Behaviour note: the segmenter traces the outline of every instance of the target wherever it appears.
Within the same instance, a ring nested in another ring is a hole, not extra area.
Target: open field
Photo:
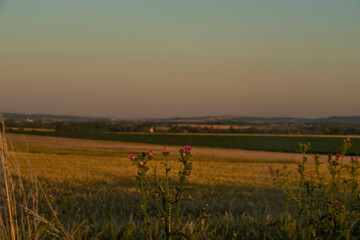
[[[154,152],[161,153],[163,146],[156,144],[135,143],[127,142],[96,140],[54,137],[18,134],[8,134],[9,143],[13,142],[17,147],[17,148],[30,153],[47,153],[45,152],[55,153],[63,155],[74,155],[78,154],[83,155],[89,155],[93,156],[99,155],[118,156],[122,154],[128,154],[152,149]],[[225,159],[226,158],[238,160],[265,161],[283,161],[287,162],[300,161],[301,157],[299,154],[295,153],[268,152],[264,151],[258,151],[235,149],[212,148],[206,147],[195,147],[192,152],[198,157],[208,157]],[[177,151],[171,151],[170,154],[175,157],[179,153]],[[171,149],[178,149],[183,146],[174,145]],[[27,149],[26,142],[28,145],[29,149]]]
[[[14,127],[10,127],[8,128],[7,129],[7,130],[18,131],[22,131],[26,132],[31,131],[48,132],[55,132],[55,129],[39,128],[24,128]]]
[[[159,145],[65,138],[35,136],[29,135],[9,134],[8,138],[11,158],[19,160],[22,178],[29,183],[27,159],[30,158],[30,168],[34,175],[41,175],[46,182],[46,191],[54,196],[59,202],[65,190],[70,192],[69,202],[64,212],[60,217],[65,227],[71,231],[71,226],[82,226],[82,239],[121,239],[128,223],[134,226],[144,226],[140,211],[134,205],[139,203],[139,192],[135,179],[137,171],[131,164],[128,157],[131,152],[154,150],[155,156],[152,164],[160,168],[160,161],[164,159],[160,154],[162,149]],[[283,213],[282,193],[274,187],[267,167],[270,163],[275,167],[282,167],[283,163],[287,163],[289,169],[296,173],[298,159],[294,154],[286,153],[275,153],[227,149],[194,147],[192,151],[193,170],[189,182],[192,189],[191,195],[192,201],[185,204],[187,212],[197,216],[201,208],[205,203],[209,203],[209,214],[208,231],[212,234],[210,239],[232,239],[235,232],[242,239],[258,239],[263,237],[267,229],[263,223],[268,214],[279,217]],[[172,179],[176,178],[179,164],[175,159],[178,147],[171,146],[171,154],[170,166],[175,169],[171,172]],[[141,231],[136,231],[134,235],[141,239]],[[185,222],[190,221],[190,216],[181,220]]]
[[[126,142],[135,142],[152,144],[173,145],[182,146],[188,144],[193,146],[215,148],[238,149],[262,151],[296,153],[297,151],[299,142],[306,143],[310,142],[312,146],[309,152],[324,154],[335,154],[339,152],[344,138],[343,136],[329,137],[323,135],[319,136],[301,136],[265,135],[237,135],[199,134],[170,134],[128,133],[114,134],[116,133],[86,132],[28,132],[31,134],[45,136],[54,136],[72,138],[92,139],[101,140],[106,140]],[[354,137],[352,140],[353,147],[350,149],[349,154],[354,155],[360,155],[360,138]]]

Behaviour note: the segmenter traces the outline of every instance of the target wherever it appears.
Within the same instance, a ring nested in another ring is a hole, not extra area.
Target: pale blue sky
[[[156,0],[106,1],[79,0],[75,1],[24,0],[9,1],[0,1],[0,79],[1,83],[0,112],[45,113],[129,118],[136,117],[164,117],[218,115],[290,116],[307,117],[319,117],[333,115],[360,115],[360,0],[307,0],[301,1],[279,0],[260,0],[232,1],[196,0],[160,1]]]

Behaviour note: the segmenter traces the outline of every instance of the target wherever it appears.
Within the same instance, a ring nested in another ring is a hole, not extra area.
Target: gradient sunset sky
[[[300,1],[284,0],[142,0],[121,1],[65,0],[52,1],[46,0],[0,0],[0,112],[63,114],[83,116],[97,116],[127,118],[158,117],[179,117],[215,115],[317,117],[337,115],[360,115],[360,0],[304,0]]]

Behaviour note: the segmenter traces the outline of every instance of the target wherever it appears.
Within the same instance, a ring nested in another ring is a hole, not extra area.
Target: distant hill
[[[309,121],[309,119],[300,118],[280,117],[269,118],[257,117],[236,117],[232,119],[225,120],[225,122],[230,123],[246,123],[250,124],[263,123],[301,123]]]
[[[269,118],[259,117],[243,116],[245,117],[233,116],[210,116],[208,117],[201,117],[181,118],[159,119],[155,119],[154,121],[158,122],[162,122],[185,123],[200,123],[223,124],[258,124],[279,123],[300,123],[307,122],[311,119],[300,118],[280,117]]]
[[[360,124],[360,116],[331,116],[333,117],[323,118],[316,119],[316,122],[321,123],[339,123],[356,124]]]
[[[246,116],[242,117],[236,116],[210,116],[208,117],[202,117],[180,118],[158,119],[153,119],[153,121],[158,122],[188,123],[200,123],[223,124],[270,124],[293,123],[299,123],[297,124],[306,123],[333,123],[356,124],[360,124],[360,116],[334,116],[326,118],[316,118],[318,119],[305,118],[278,117],[265,118],[267,117],[258,117]]]
[[[39,114],[28,114],[8,113],[3,113],[4,116],[6,120],[23,121],[28,120],[32,120],[36,121],[41,120],[64,121],[81,122],[100,122],[113,120],[109,118],[103,118],[83,117],[73,116],[63,115],[59,115]]]
[[[271,124],[294,123],[331,123],[354,124],[360,124],[360,116],[333,116],[325,118],[319,118],[315,119],[307,118],[275,117],[266,118],[266,117],[238,116],[225,115],[227,116],[214,116],[194,117],[180,118],[142,119],[138,122],[147,122],[170,123],[197,123],[202,124],[206,123],[213,124]],[[38,114],[28,114],[8,113],[4,113],[5,119],[8,120],[23,121],[29,119],[36,121],[39,120],[67,121],[78,122],[96,122],[119,121],[125,121],[129,122],[129,120],[100,117],[85,117],[62,115]]]

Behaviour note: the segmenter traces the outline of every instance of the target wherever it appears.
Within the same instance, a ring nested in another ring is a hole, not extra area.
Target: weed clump
[[[181,204],[185,201],[190,201],[185,196],[186,192],[190,190],[187,186],[192,169],[191,154],[191,146],[186,146],[179,150],[179,157],[177,158],[181,163],[182,168],[178,171],[178,177],[177,181],[173,181],[169,175],[171,169],[169,165],[168,159],[170,152],[169,146],[165,146],[162,155],[166,158],[160,163],[163,165],[164,175],[160,177],[155,166],[152,166],[153,173],[148,175],[149,167],[149,162],[153,159],[154,155],[153,150],[146,153],[142,152],[137,155],[131,154],[129,157],[133,164],[138,170],[138,174],[136,178],[140,190],[141,198],[141,203],[139,207],[143,214],[146,227],[147,235],[147,239],[186,239],[190,238],[189,234],[193,235],[199,230],[203,221],[206,217],[207,205],[202,209],[201,214],[197,219],[195,225],[190,233],[186,233],[180,219],[184,212]]]
[[[360,204],[359,171],[360,165],[358,157],[351,157],[349,164],[345,164],[345,158],[347,151],[351,146],[351,140],[348,138],[344,140],[341,154],[332,155],[328,155],[327,162],[319,162],[320,154],[314,155],[315,169],[307,170],[307,164],[308,160],[307,153],[312,145],[299,143],[300,150],[303,157],[297,169],[298,178],[297,182],[290,181],[289,173],[285,164],[282,169],[275,169],[271,166],[268,167],[274,184],[282,190],[285,194],[286,215],[282,220],[272,224],[273,229],[281,226],[285,231],[279,232],[278,237],[290,237],[290,232],[287,226],[294,225],[295,221],[291,219],[291,215],[288,211],[295,210],[296,214],[296,221],[297,235],[307,239],[351,239],[360,237],[359,221],[360,209]],[[319,170],[322,164],[327,164],[325,173]]]

